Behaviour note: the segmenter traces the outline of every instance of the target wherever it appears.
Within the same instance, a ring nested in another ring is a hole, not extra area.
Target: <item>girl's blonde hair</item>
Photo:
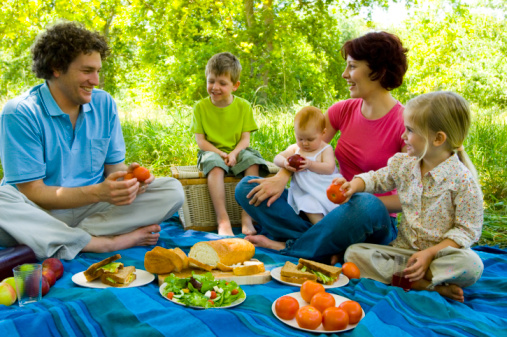
[[[413,126],[415,132],[425,138],[426,142],[426,146],[423,154],[421,158],[426,154],[430,132],[444,132],[447,137],[446,141],[449,151],[457,152],[459,159],[469,170],[477,182],[478,178],[476,169],[463,147],[463,143],[468,133],[471,123],[471,115],[468,102],[461,96],[452,92],[441,91],[424,94],[411,99],[407,104],[404,113]]]
[[[310,125],[315,125],[320,133],[324,130],[326,126],[326,120],[324,115],[321,110],[317,108],[312,106],[304,107],[295,115],[294,125],[304,130]]]

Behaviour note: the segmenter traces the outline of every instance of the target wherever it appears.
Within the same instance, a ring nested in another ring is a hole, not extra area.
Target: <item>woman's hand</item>
[[[258,183],[259,185],[253,188],[247,196],[248,199],[252,199],[248,203],[255,206],[259,206],[264,200],[268,199],[267,206],[270,207],[281,195],[284,191],[287,183],[290,177],[290,173],[282,169],[278,174],[272,177],[261,179],[253,179],[248,182],[251,183]]]
[[[405,277],[409,279],[412,282],[418,281],[424,277],[430,265],[434,258],[434,254],[428,250],[423,250],[413,254],[409,259],[407,263],[407,267],[404,271]]]

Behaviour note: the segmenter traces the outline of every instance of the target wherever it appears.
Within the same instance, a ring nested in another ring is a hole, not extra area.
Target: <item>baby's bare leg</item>
[[[81,250],[84,252],[94,252],[99,253],[108,252],[130,248],[136,246],[147,246],[156,244],[160,235],[159,233],[161,229],[159,225],[155,224],[153,225],[141,227],[131,232],[114,236],[92,236],[90,242]]]
[[[224,235],[232,236],[234,235],[226,208],[225,193],[225,189],[224,180],[225,172],[222,168],[216,167],[209,172],[208,177],[208,185],[209,191],[217,218],[218,228],[218,235]]]
[[[316,224],[318,222],[323,219],[324,215],[320,213],[305,213],[312,224]]]

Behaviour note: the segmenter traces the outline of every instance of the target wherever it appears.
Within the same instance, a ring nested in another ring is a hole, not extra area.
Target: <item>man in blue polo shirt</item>
[[[72,260],[80,251],[97,252],[108,252],[140,245],[155,245],[158,239],[160,228],[159,223],[173,215],[182,205],[184,196],[181,184],[173,178],[156,178],[152,175],[142,184],[137,179],[123,180],[124,176],[137,167],[138,163],[125,164],[125,146],[115,102],[107,92],[93,88],[99,84],[99,73],[103,61],[110,52],[104,37],[72,22],[64,22],[54,25],[38,36],[32,48],[33,64],[32,69],[36,76],[45,80],[43,84],[36,86],[24,94],[8,102],[0,115],[0,157],[4,170],[4,177],[0,185],[0,246],[25,244],[33,249],[38,258],[54,257]]]

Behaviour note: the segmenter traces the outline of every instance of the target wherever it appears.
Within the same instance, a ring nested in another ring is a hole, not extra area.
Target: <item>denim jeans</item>
[[[266,200],[258,206],[250,205],[246,196],[258,183],[248,183],[249,180],[259,178],[250,176],[242,179],[236,187],[235,196],[237,202],[262,228],[262,233],[274,240],[286,242],[286,248],[280,251],[280,254],[322,261],[328,259],[331,255],[343,252],[352,244],[366,242],[386,245],[395,239],[397,235],[397,223],[396,218],[391,217],[383,203],[374,195],[366,193],[357,193],[346,203],[336,208],[315,225],[299,216],[287,202],[288,191],[286,190],[269,208]]]

